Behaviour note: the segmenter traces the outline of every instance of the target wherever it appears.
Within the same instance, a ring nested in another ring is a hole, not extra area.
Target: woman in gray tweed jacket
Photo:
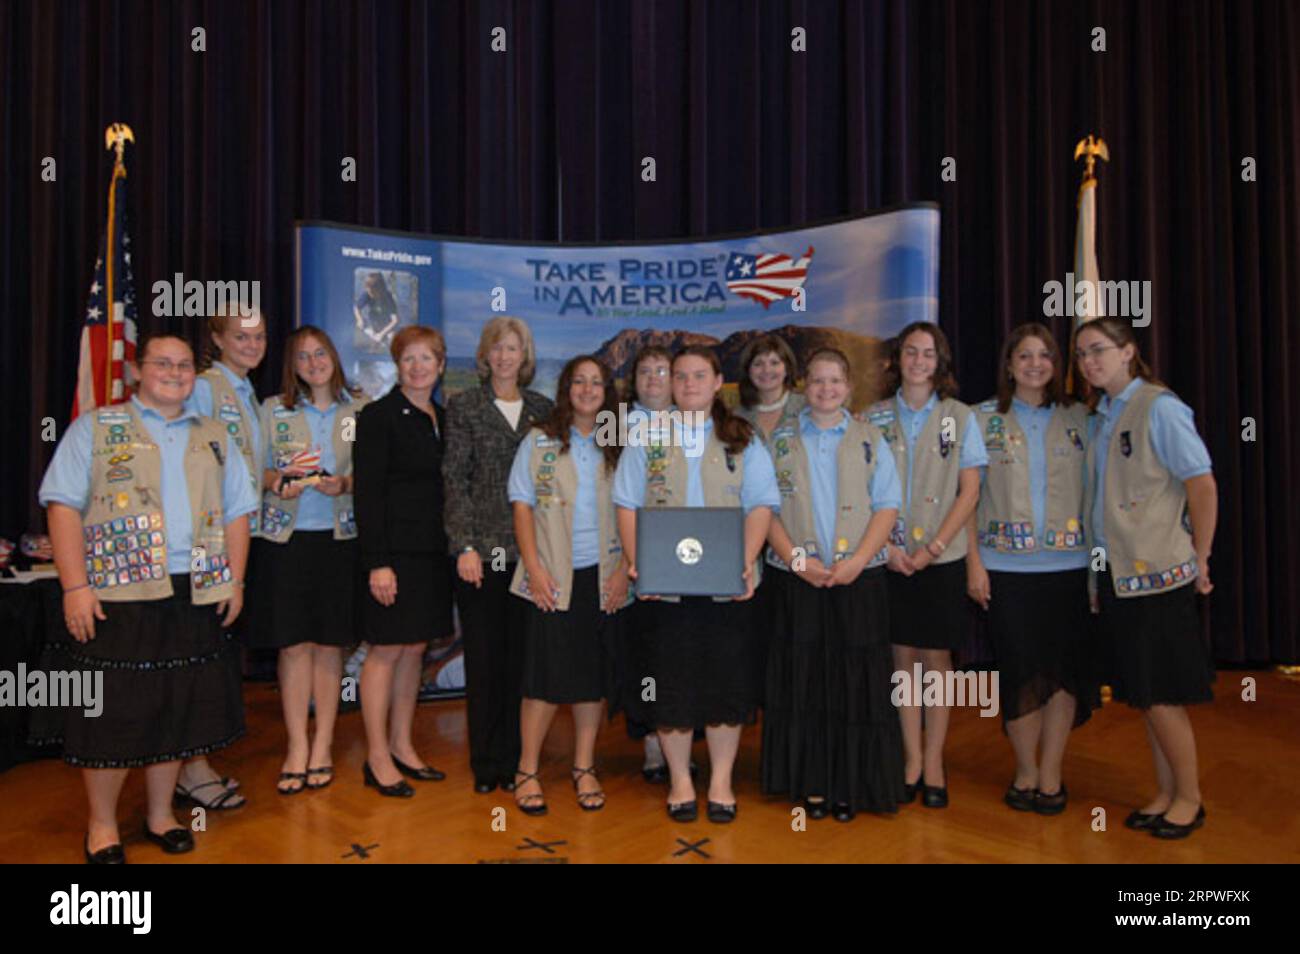
[[[444,523],[457,568],[456,597],[464,642],[470,758],[477,793],[489,793],[498,785],[512,791],[520,750],[519,722],[522,667],[522,602],[508,592],[518,555],[513,529],[513,517],[505,486],[519,441],[552,410],[552,400],[527,388],[537,364],[532,336],[524,321],[502,315],[486,322],[476,354],[480,384],[448,398],[446,448],[443,466],[446,503]]]

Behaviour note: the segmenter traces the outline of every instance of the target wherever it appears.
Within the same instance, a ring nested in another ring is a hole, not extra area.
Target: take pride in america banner
[[[525,320],[533,332],[539,360],[534,387],[552,396],[562,364],[575,354],[591,352],[604,358],[619,379],[627,379],[636,350],[650,342],[675,347],[703,342],[716,348],[733,394],[743,346],[756,335],[773,331],[785,338],[800,361],[816,347],[835,345],[849,354],[855,368],[854,408],[877,396],[885,342],[910,321],[938,319],[939,211],[928,203],[796,229],[670,243],[580,244],[521,244],[453,239],[306,221],[297,225],[298,322],[323,326],[338,346],[348,379],[378,397],[396,381],[387,346],[400,327],[417,322],[439,328],[448,340],[448,363],[442,396],[475,385],[475,352],[483,323],[502,313]]]

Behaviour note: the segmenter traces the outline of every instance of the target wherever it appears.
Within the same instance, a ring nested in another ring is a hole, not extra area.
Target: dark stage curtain
[[[0,5],[0,286],[3,290],[0,532],[11,537],[42,522],[34,491],[52,448],[40,439],[45,416],[67,425],[81,316],[101,227],[108,170],[102,131],[112,120],[130,123],[139,141],[130,158],[135,271],[146,329],[152,282],[167,277],[260,281],[275,330],[271,356],[255,383],[266,393],[294,307],[292,224],[297,217],[487,238],[609,241],[690,236],[800,224],[906,202],[936,201],[943,210],[941,316],[957,351],[963,398],[975,402],[992,392],[998,343],[1013,325],[1042,315],[1043,281],[1062,280],[1072,261],[1077,169],[1071,148],[1088,131],[1106,138],[1114,161],[1100,169],[1098,237],[1102,277],[1153,282],[1152,320],[1142,339],[1159,375],[1193,406],[1213,456],[1221,494],[1210,623],[1217,657],[1227,663],[1298,660],[1300,510],[1289,497],[1300,470],[1296,249],[1300,247],[1300,7],[1286,0],[1029,2],[855,0],[535,0],[467,2],[49,1]],[[57,159],[57,183],[39,179],[44,156]],[[807,30],[807,52],[791,52],[791,28]],[[356,158],[357,182],[341,182],[341,160]],[[657,182],[641,181],[643,156],[656,158]],[[505,27],[507,52],[491,51],[491,30]],[[940,179],[943,157],[956,159],[957,181]],[[1257,441],[1242,442],[1243,417],[1256,419]],[[205,28],[206,52],[192,51],[192,28]],[[1094,27],[1105,28],[1106,52],[1091,50]],[[1241,178],[1245,157],[1256,161],[1256,181]]]

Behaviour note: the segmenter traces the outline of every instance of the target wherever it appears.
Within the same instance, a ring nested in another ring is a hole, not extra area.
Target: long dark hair
[[[319,341],[332,359],[333,368],[329,383],[330,392],[336,401],[341,402],[345,396],[357,397],[362,391],[347,384],[337,350],[327,333],[321,329],[310,325],[303,325],[290,334],[285,342],[282,369],[281,405],[288,409],[296,408],[299,396],[305,395],[310,399],[310,389],[298,376],[295,363],[295,356],[301,342],[310,337]]]
[[[951,348],[946,336],[939,326],[931,322],[919,321],[907,325],[892,342],[889,366],[885,375],[885,388],[887,395],[892,396],[901,387],[901,358],[904,345],[908,337],[917,332],[930,334],[934,342],[936,354],[936,366],[932,381],[934,389],[941,399],[955,397],[958,393],[958,384],[955,375]]]
[[[725,445],[728,452],[733,455],[741,454],[753,439],[753,429],[749,422],[731,413],[720,396],[715,394],[710,411],[715,435],[719,441]],[[673,359],[673,368],[683,357],[694,356],[699,357],[708,362],[715,374],[722,375],[721,363],[712,348],[704,345],[690,345],[679,351]]]
[[[1063,366],[1058,345],[1050,330],[1041,323],[1027,322],[1013,329],[1003,346],[1001,361],[998,374],[997,399],[999,412],[1005,414],[1010,407],[1015,388],[1011,369],[1012,355],[1024,340],[1030,337],[1040,338],[1046,346],[1052,366],[1052,376],[1044,389],[1043,407],[1054,405],[1069,406],[1074,400],[1065,390],[1062,375]]]
[[[617,391],[612,373],[603,361],[594,355],[584,354],[572,358],[564,365],[557,384],[555,404],[547,417],[539,426],[548,437],[562,441],[562,452],[567,453],[570,448],[570,429],[574,416],[570,393],[577,368],[584,363],[591,363],[596,366],[601,376],[603,388],[603,400],[597,416],[606,411],[617,417]],[[616,467],[621,451],[619,441],[604,442],[601,448],[607,472],[612,472]]]
[[[1120,348],[1130,344],[1134,346],[1134,355],[1129,365],[1130,377],[1140,378],[1150,383],[1164,386],[1154,375],[1150,367],[1142,357],[1140,348],[1129,321],[1111,316],[1104,316],[1081,324],[1076,331],[1075,341],[1084,330],[1096,330]],[[1095,411],[1102,394],[1102,389],[1092,388],[1085,399],[1089,409]]]

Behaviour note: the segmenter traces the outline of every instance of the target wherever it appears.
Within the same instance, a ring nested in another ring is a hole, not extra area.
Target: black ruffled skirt
[[[1041,709],[1056,692],[1063,689],[1077,699],[1073,727],[1082,725],[1100,704],[1094,647],[1095,631],[1087,591],[1087,568],[1055,572],[989,572],[992,597],[988,606],[989,634],[996,652],[1001,714],[1005,723]]]
[[[857,811],[894,812],[903,796],[903,753],[899,716],[891,701],[893,668],[886,569],[879,567],[864,571],[853,584],[827,589],[813,587],[789,572],[767,568],[772,594],[768,607],[772,615],[773,639],[769,647],[762,740],[761,773],[763,792],[801,799],[810,795],[851,804]]]
[[[33,744],[62,743],[64,761],[83,768],[126,768],[195,757],[223,748],[244,734],[244,721],[238,645],[221,626],[215,605],[191,605],[189,576],[173,575],[173,596],[158,600],[101,604],[107,620],[95,620],[95,639],[78,644],[62,626],[43,654],[42,669],[86,673],[102,687],[99,715],[88,715],[85,706],[45,707],[34,710],[30,731]],[[49,619],[62,620],[61,604],[48,607]],[[60,603],[63,595],[51,587],[51,599]]]
[[[1109,570],[1098,574],[1103,672],[1115,700],[1143,710],[1153,705],[1183,705],[1212,701],[1215,673],[1212,658],[1202,636],[1194,583],[1160,594],[1120,598],[1115,595]]]

